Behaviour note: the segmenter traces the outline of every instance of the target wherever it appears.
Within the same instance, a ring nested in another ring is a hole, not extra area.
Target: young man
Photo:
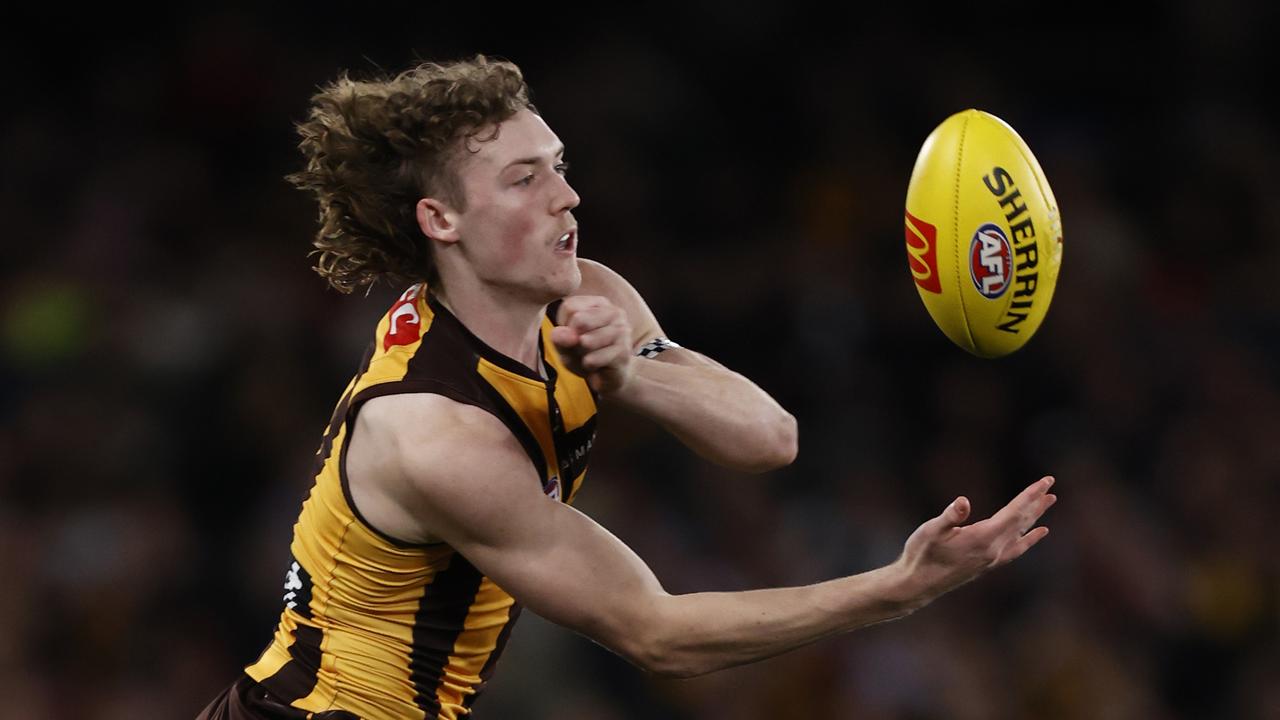
[[[623,278],[600,264],[577,258],[579,234],[572,212],[580,200],[565,178],[564,147],[530,103],[517,67],[479,57],[458,64],[425,64],[389,80],[362,83],[341,78],[315,96],[309,120],[299,126],[308,167],[290,179],[316,194],[321,208],[317,270],[343,292],[382,278],[412,283],[381,321],[359,371],[340,400],[317,457],[316,483],[295,527],[283,612],[271,645],[201,718],[454,718],[466,715],[493,668],[521,605],[595,640],[648,671],[685,677],[758,660],[828,636],[908,614],[962,583],[1021,555],[1048,532],[1033,525],[1054,500],[1047,477],[1032,485],[990,519],[964,526],[970,507],[962,496],[911,535],[899,560],[878,570],[810,586],[727,593],[667,594],[641,559],[603,528],[569,506],[583,479],[595,431],[597,402],[613,403],[654,419],[704,458],[736,468],[758,472],[789,464],[797,452],[795,419],[742,375],[670,342],[644,301]]]

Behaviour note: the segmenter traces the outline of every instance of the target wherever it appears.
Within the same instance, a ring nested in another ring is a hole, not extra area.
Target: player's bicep
[[[632,330],[631,342],[633,351],[639,352],[643,345],[657,338],[666,336],[657,318],[642,296],[626,279],[603,264],[588,259],[580,258],[578,262],[582,277],[582,283],[576,295],[596,295],[605,297],[625,313]]]
[[[579,263],[583,281],[577,294],[604,296],[624,311],[632,327],[632,351],[651,359],[682,365],[706,365],[725,367],[706,355],[682,347],[668,338],[658,319],[639,292],[624,278],[606,266],[591,260],[580,258]]]
[[[580,512],[542,493],[538,476],[524,451],[507,430],[492,417],[451,429],[458,435],[421,446],[406,464],[432,530],[517,600],[541,616],[585,634],[627,656],[625,629],[643,622],[650,601],[665,593],[648,567],[616,537]]]

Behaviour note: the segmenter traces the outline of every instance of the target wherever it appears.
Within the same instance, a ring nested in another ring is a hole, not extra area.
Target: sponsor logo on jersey
[[[937,294],[942,292],[937,262],[937,234],[936,227],[915,217],[908,212],[905,215],[905,236],[909,265],[916,284],[923,290]]]
[[[300,577],[300,567],[299,563],[295,561],[287,572],[284,587],[286,592],[283,598],[288,608],[292,609],[297,606],[297,601],[298,591],[302,590],[304,586]]]
[[[559,501],[561,497],[560,485],[558,476],[552,476],[548,482],[544,486],[544,493],[553,500]]]
[[[1012,250],[1008,239],[1003,231],[997,224],[985,223],[977,229],[972,238],[969,253],[969,262],[972,280],[978,291],[984,296],[990,299],[1000,298],[1007,289],[1012,272]]]
[[[383,339],[382,345],[384,352],[397,345],[410,345],[418,341],[421,336],[421,319],[416,306],[416,302],[423,286],[418,283],[407,289],[393,305],[389,312],[389,329]]]

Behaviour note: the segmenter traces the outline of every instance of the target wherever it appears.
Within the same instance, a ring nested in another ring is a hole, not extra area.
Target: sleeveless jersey
[[[549,309],[540,329],[542,365],[547,379],[476,339],[421,283],[407,290],[380,321],[373,343],[338,404],[317,455],[316,481],[295,525],[284,595],[285,605],[270,646],[245,672],[279,699],[305,712],[346,711],[364,719],[402,718],[452,719],[468,715],[475,696],[488,680],[520,609],[513,599],[446,543],[411,545],[384,534],[366,522],[352,501],[345,469],[346,445],[362,402],[395,393],[434,393],[490,411],[509,428],[528,454],[549,497],[570,503],[582,483],[596,428],[596,398],[583,379],[566,370],[549,338],[555,306]]]

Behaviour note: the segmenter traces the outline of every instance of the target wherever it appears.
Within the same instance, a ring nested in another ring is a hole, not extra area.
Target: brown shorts
[[[307,720],[359,720],[358,716],[346,711],[334,710],[315,713],[288,706],[271,695],[268,691],[247,675],[242,675],[239,679],[219,695],[197,716],[196,720]]]

